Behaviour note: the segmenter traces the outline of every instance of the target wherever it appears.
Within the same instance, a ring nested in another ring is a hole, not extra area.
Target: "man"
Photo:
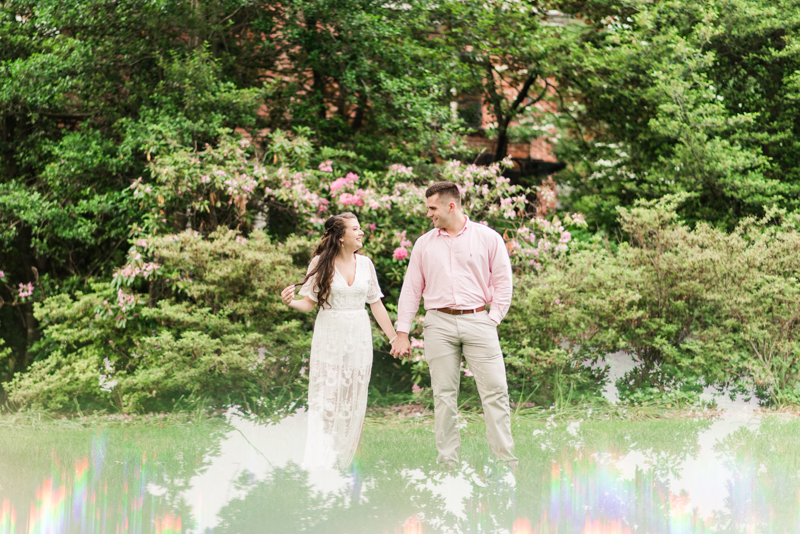
[[[462,353],[476,381],[484,410],[488,441],[491,452],[500,460],[516,467],[510,424],[510,412],[505,368],[496,328],[509,309],[512,293],[512,273],[509,257],[502,237],[495,231],[471,220],[462,212],[460,192],[455,183],[441,182],[431,186],[426,192],[427,217],[431,219],[435,228],[419,238],[414,246],[398,304],[397,337],[392,345],[392,356],[402,357],[410,353],[409,333],[422,296],[426,312],[424,323],[424,351],[430,371],[434,400],[435,430],[438,461],[450,467],[458,464],[460,444],[457,404]]]

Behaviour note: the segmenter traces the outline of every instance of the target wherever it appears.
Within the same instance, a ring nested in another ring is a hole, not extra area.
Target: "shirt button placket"
[[[456,309],[459,305],[456,289],[457,282],[456,279],[457,265],[455,253],[455,238],[451,238],[450,245],[451,243],[450,250],[451,275],[452,285],[454,307],[455,305]]]

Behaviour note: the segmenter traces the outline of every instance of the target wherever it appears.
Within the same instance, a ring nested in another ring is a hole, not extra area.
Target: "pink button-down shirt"
[[[497,323],[501,322],[510,307],[512,292],[512,271],[509,257],[502,237],[492,229],[467,219],[465,227],[453,238],[446,230],[435,228],[417,239],[413,249],[398,303],[397,331],[408,333],[419,307],[420,297],[424,299],[425,310],[444,308],[461,309],[474,309],[487,304],[492,305],[488,316]]]

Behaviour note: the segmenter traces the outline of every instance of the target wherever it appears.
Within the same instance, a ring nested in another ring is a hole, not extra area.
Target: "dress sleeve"
[[[317,277],[316,274],[310,277],[302,286],[298,293],[301,296],[308,296],[313,302],[318,302],[318,286],[316,282]],[[315,267],[318,261],[318,256],[315,256],[312,260],[307,270],[307,274]]]
[[[368,263],[370,275],[370,286],[367,294],[366,301],[368,304],[372,304],[378,301],[384,296],[380,288],[375,268],[373,263],[370,259],[365,257],[367,263]]]

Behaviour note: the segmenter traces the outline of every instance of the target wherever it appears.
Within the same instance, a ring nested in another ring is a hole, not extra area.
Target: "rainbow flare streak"
[[[125,461],[120,481],[119,473],[103,473],[103,446],[93,447],[92,454],[93,458],[85,457],[75,462],[71,469],[64,469],[55,454],[51,466],[51,475],[36,488],[23,531],[17,529],[17,514],[12,502],[4,498],[0,504],[0,534],[60,534],[75,533],[177,534],[182,532],[182,518],[164,507],[160,499],[149,494],[146,490],[150,481],[146,456],[142,456],[141,460]]]

